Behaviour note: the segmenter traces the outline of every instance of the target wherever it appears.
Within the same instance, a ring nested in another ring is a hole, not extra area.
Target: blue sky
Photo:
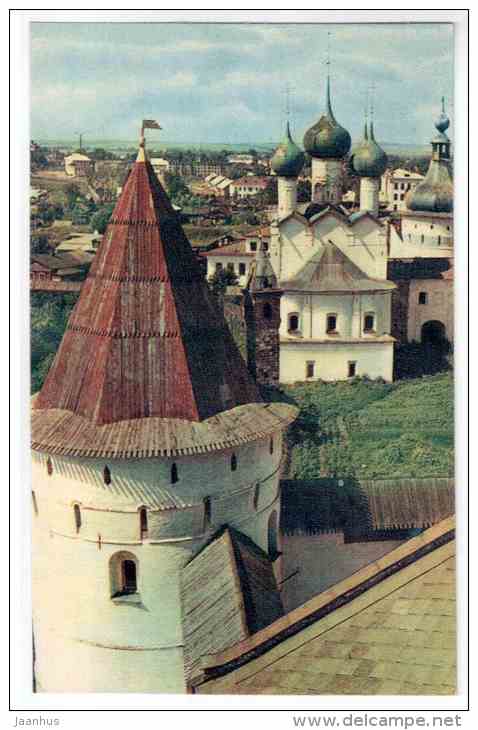
[[[283,25],[83,23],[33,23],[31,37],[31,133],[33,138],[70,138],[80,131],[90,138],[136,139],[142,117],[159,119],[164,131],[150,133],[151,144],[160,140],[184,143],[275,143],[282,135],[285,117],[285,87],[291,85],[291,120],[295,137],[301,142],[303,133],[320,115],[324,106],[326,67],[327,31],[331,32],[332,101],[336,118],[357,140],[361,135],[367,87],[375,86],[376,135],[382,142],[428,144],[442,94],[446,96],[448,111],[452,116],[453,67],[453,32],[451,24]]]

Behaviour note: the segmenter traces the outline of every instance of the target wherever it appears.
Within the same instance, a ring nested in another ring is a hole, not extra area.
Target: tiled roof
[[[260,397],[235,344],[222,314],[208,288],[194,254],[168,198],[142,148],[129,175],[82,289],[56,357],[34,406],[38,410],[53,410],[87,419],[85,433],[96,426],[153,417],[201,421],[236,406],[260,401]],[[36,415],[35,428],[40,428],[41,416]],[[34,430],[32,435],[35,442],[42,441]]]
[[[185,666],[186,676],[190,677],[200,669],[202,656],[220,651],[242,640],[276,620],[284,613],[270,558],[246,536],[231,528],[225,528],[181,570],[181,599],[183,626]]]
[[[242,241],[235,242],[218,247],[205,252],[200,255],[207,256],[225,256],[223,257],[237,256],[254,257],[254,253],[247,250],[247,244],[246,240],[240,240]]]
[[[234,187],[246,186],[267,187],[268,183],[268,179],[263,177],[250,176],[246,176],[232,181]]]
[[[450,695],[456,692],[455,559],[454,518],[450,518],[427,530],[301,606],[237,645],[203,661],[202,673],[194,678],[195,692],[215,694],[265,694]]]
[[[320,292],[347,292],[351,293],[359,291],[387,291],[397,288],[392,281],[371,279],[363,272],[334,244],[329,241],[320,248],[291,280],[280,283],[285,289]]]

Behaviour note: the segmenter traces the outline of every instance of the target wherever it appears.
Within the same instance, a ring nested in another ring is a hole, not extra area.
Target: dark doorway
[[[136,565],[134,561],[130,560],[124,560],[122,563],[122,593],[125,594],[135,593],[137,590]]]
[[[424,345],[435,347],[444,347],[446,344],[446,335],[445,326],[440,321],[432,320],[423,324],[421,331],[421,340]]]

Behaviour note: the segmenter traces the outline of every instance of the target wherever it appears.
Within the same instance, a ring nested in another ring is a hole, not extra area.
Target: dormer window
[[[288,315],[288,331],[289,333],[293,333],[295,334],[299,332],[299,317],[298,313],[292,313]]]
[[[337,334],[337,316],[335,313],[331,313],[327,315],[326,324],[326,333],[329,334]]]

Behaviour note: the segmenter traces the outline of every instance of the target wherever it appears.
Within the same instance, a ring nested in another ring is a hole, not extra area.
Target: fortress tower
[[[37,690],[53,692],[185,692],[183,644],[179,582],[180,571],[224,524],[239,530],[272,555],[276,552],[279,509],[279,478],[283,431],[295,416],[294,407],[263,403],[202,276],[179,221],[146,156],[143,138],[137,158],[116,206],[44,386],[32,401],[33,613]]]

